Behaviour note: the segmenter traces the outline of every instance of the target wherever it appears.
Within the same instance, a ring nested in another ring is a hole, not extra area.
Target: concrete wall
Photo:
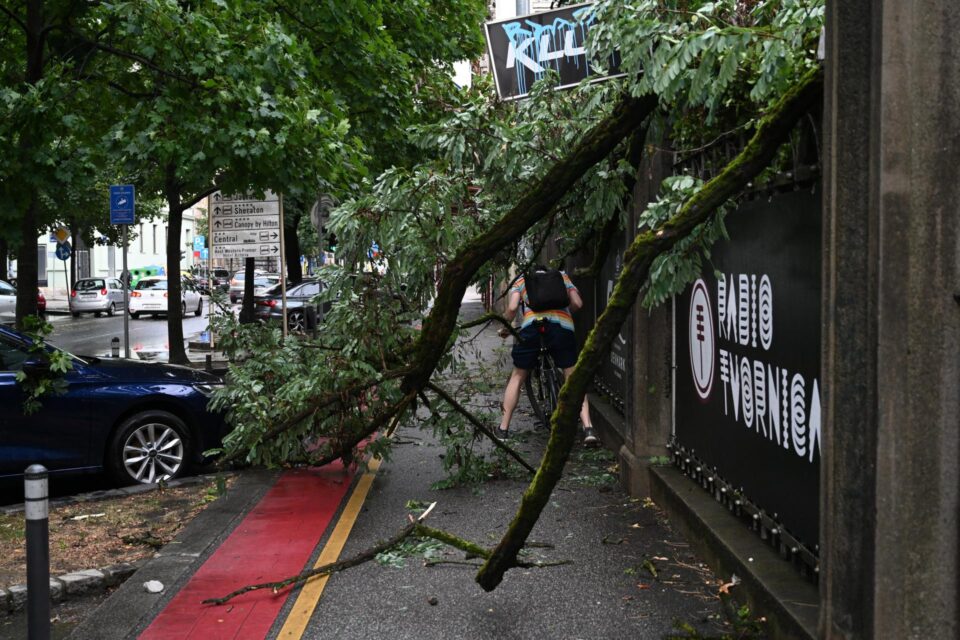
[[[960,169],[960,19],[955,0],[918,0],[908,3],[885,0],[828,1],[827,77],[825,131],[824,432],[821,508],[821,638],[960,638],[958,582],[958,513],[960,509],[960,306]]]

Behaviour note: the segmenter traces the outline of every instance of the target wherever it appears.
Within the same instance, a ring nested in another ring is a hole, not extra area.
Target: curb
[[[121,584],[136,572],[138,568],[147,562],[150,558],[146,558],[136,563],[121,563],[100,568],[76,571],[50,578],[50,597],[51,603],[61,602],[69,597],[75,597],[101,591]],[[97,491],[49,500],[50,508],[104,500],[142,494],[158,490],[159,484],[141,484],[115,489]],[[9,614],[18,612],[26,606],[27,596],[27,584],[17,584],[0,588],[0,614]],[[165,488],[172,488],[197,485],[215,478],[216,475],[207,474],[202,476],[193,476],[168,482]],[[0,508],[0,515],[15,515],[24,511],[24,504]]]
[[[102,591],[110,587],[117,586],[134,574],[140,564],[121,563],[98,569],[90,569],[73,572],[50,579],[50,603],[60,602],[70,597],[74,597]],[[5,588],[0,588],[0,613],[14,614],[27,606],[27,586],[18,584]]]

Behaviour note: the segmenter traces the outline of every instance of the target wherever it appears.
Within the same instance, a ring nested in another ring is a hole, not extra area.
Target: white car
[[[141,314],[162,315],[167,315],[168,279],[164,276],[151,276],[141,278],[130,295],[130,318],[137,319]],[[196,316],[202,315],[203,307],[202,297],[189,282],[182,282],[181,289],[181,315],[185,317],[188,310],[192,310]]]

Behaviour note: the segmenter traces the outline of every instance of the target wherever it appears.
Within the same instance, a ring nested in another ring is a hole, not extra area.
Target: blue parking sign
[[[193,251],[201,251],[204,249],[205,241],[205,236],[201,235],[196,235],[193,240]]]
[[[134,224],[135,220],[135,198],[133,185],[112,185],[109,187],[110,195],[110,220],[111,224]]]

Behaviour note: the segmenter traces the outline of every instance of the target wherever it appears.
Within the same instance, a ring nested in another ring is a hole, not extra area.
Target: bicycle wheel
[[[525,381],[525,390],[535,416],[537,428],[547,428],[550,412],[545,411],[546,386],[542,369],[538,366],[530,371]]]
[[[549,420],[558,405],[558,401],[559,391],[562,384],[562,374],[554,364],[550,356],[546,355],[542,364],[542,373],[544,392],[544,399],[543,406],[546,417],[546,423],[549,424]]]

